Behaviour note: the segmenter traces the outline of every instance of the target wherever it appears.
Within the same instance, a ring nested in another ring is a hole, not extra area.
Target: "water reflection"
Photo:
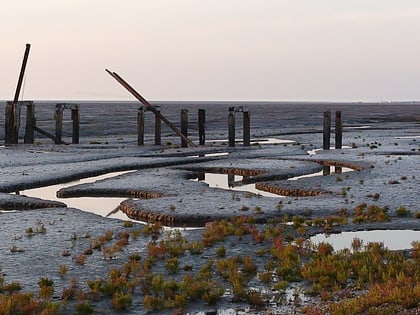
[[[26,190],[18,192],[21,195],[55,201],[64,202],[69,207],[76,208],[87,212],[91,212],[105,217],[112,211],[118,207],[121,202],[128,198],[108,197],[88,197],[66,198],[59,198],[55,195],[60,189],[70,187],[75,185],[91,183],[101,180],[111,178],[132,172],[134,171],[127,171],[125,172],[113,172],[98,176],[91,177],[70,182],[38,188]],[[124,220],[128,219],[126,215],[119,211],[108,216],[111,218],[116,218]]]
[[[373,230],[369,231],[344,232],[337,234],[319,234],[310,238],[311,242],[315,244],[322,242],[330,243],[336,251],[346,248],[351,249],[351,244],[354,238],[359,238],[365,245],[370,242],[381,242],[385,244],[383,245],[391,250],[402,250],[411,248],[411,242],[420,240],[420,231],[406,230]]]

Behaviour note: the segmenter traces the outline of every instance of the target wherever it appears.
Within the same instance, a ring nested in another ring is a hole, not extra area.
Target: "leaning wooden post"
[[[328,150],[330,149],[331,125],[331,111],[328,111],[324,112],[324,117],[323,136],[323,148],[324,150]]]
[[[79,109],[78,105],[75,105],[74,108],[71,109],[72,125],[72,143],[74,144],[78,144],[79,142],[80,121],[80,119]]]
[[[199,141],[199,145],[205,145],[205,109],[198,109],[198,123]]]
[[[188,109],[181,109],[181,132],[185,137],[186,139],[188,136]],[[182,138],[181,139],[181,147],[184,148],[188,147],[188,143]]]
[[[336,111],[335,126],[335,148],[337,149],[341,149],[342,147],[342,134],[343,130],[342,123],[342,118],[341,111]]]
[[[234,147],[235,145],[235,122],[234,107],[230,107],[229,109],[228,120],[228,139],[229,147]]]
[[[144,144],[144,111],[143,106],[142,106],[138,108],[137,119],[137,128],[138,132],[137,143],[138,146],[143,146]]]
[[[59,104],[56,105],[55,118],[56,123],[55,134],[55,144],[62,144],[62,133],[63,115],[63,107]]]
[[[33,144],[34,142],[34,128],[36,125],[35,110],[35,106],[32,101],[28,101],[26,105],[27,110],[26,111],[26,122],[24,139],[24,143],[27,144]]]
[[[161,145],[161,120],[159,116],[160,115],[155,115],[155,145]],[[156,108],[156,110],[159,114],[160,113],[160,109]]]
[[[250,146],[250,115],[248,111],[249,110],[244,110],[243,113],[243,145],[246,146]]]

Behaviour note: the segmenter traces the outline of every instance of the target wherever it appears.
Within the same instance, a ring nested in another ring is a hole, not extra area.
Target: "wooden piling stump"
[[[61,144],[62,142],[62,134],[63,116],[63,112],[64,108],[60,105],[62,104],[58,104],[56,105],[55,116],[56,125],[55,130],[55,144]]]
[[[142,146],[144,145],[144,111],[143,107],[139,107],[137,117],[137,126],[138,134],[137,141],[137,145]]]
[[[243,145],[246,146],[250,146],[250,115],[248,111],[244,109],[243,114]]]
[[[186,139],[188,136],[188,109],[181,109],[181,132],[185,137]],[[183,148],[187,148],[188,146],[188,144],[186,140],[182,138],[181,139],[181,147]]]
[[[329,150],[330,148],[331,129],[331,111],[326,111],[325,113],[324,111],[324,116],[323,135],[323,149],[325,150]]]
[[[205,109],[198,109],[198,123],[199,141],[199,145],[205,145]]]
[[[24,139],[24,143],[27,144],[33,144],[34,142],[34,128],[36,125],[35,110],[35,106],[33,102],[29,101],[26,105],[27,110],[26,113],[26,122]]]
[[[155,115],[155,145],[161,145],[161,120],[158,115]],[[160,110],[156,110],[159,112],[160,114]]]
[[[342,147],[342,134],[343,130],[342,123],[342,115],[341,111],[336,111],[335,126],[335,148],[337,149],[341,149]]]
[[[72,142],[73,144],[77,144],[79,143],[80,131],[80,117],[78,104],[77,106],[76,104],[74,108],[71,108],[72,124],[73,129],[72,132]]]
[[[234,107],[230,107],[229,109],[228,120],[228,142],[229,147],[234,147],[235,145],[235,122]]]

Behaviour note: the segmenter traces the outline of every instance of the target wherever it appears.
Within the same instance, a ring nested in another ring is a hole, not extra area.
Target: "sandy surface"
[[[65,207],[66,199],[62,197],[61,202],[40,200],[10,193],[115,171],[137,170],[131,173],[89,184],[77,185],[59,191],[61,196],[102,196],[111,195],[127,198],[122,205],[150,219],[162,218],[174,226],[201,226],[210,221],[235,215],[247,215],[255,217],[261,222],[287,214],[291,216],[304,214],[313,218],[337,214],[338,209],[353,210],[356,205],[363,203],[387,206],[392,220],[386,223],[350,224],[340,227],[336,230],[397,229],[420,230],[420,221],[411,217],[397,217],[396,209],[402,206],[414,213],[419,211],[420,163],[420,105],[343,104],[337,105],[265,105],[245,104],[251,112],[252,135],[259,143],[247,148],[238,143],[235,148],[228,148],[226,143],[209,141],[205,147],[180,149],[177,138],[169,131],[164,131],[162,143],[169,144],[159,147],[151,145],[153,136],[148,128],[146,147],[136,147],[135,122],[136,104],[120,104],[121,110],[109,111],[110,105],[85,104],[81,106],[81,143],[77,145],[53,145],[49,139],[37,139],[37,144],[0,147],[0,210],[1,237],[0,256],[0,267],[7,281],[21,281],[25,290],[34,291],[40,275],[55,279],[59,289],[64,287],[71,277],[76,277],[81,283],[89,277],[104,275],[118,260],[102,260],[99,253],[89,257],[89,263],[80,268],[71,257],[60,256],[64,249],[70,250],[73,257],[89,244],[87,235],[99,235],[108,230],[118,231],[124,229],[121,221]],[[320,192],[317,196],[257,197],[245,192],[211,188],[204,183],[190,180],[200,171],[215,172],[258,172],[249,176],[248,181],[261,183],[274,189],[293,191]],[[190,108],[191,117],[200,106],[208,109],[207,139],[226,139],[225,119],[228,105],[216,104],[187,104],[163,105],[163,113],[176,122],[181,107]],[[310,155],[308,151],[322,148],[322,114],[324,109],[343,109],[344,124],[343,149],[320,151]],[[304,178],[291,182],[288,178],[321,171],[322,164],[342,165],[356,170],[346,173]],[[39,108],[39,125],[53,126],[48,105]],[[48,233],[26,237],[25,228],[45,224]],[[146,239],[139,239],[130,244],[124,256],[135,251],[144,251]],[[293,144],[263,144],[266,137],[293,140]],[[71,265],[68,278],[62,280],[58,274],[58,268],[62,263]],[[191,138],[197,142],[194,116],[190,122]],[[228,152],[229,155],[200,157],[205,153]],[[12,245],[24,249],[22,253],[10,253]],[[190,231],[185,234],[194,240],[196,232]],[[130,196],[150,196],[158,198],[130,198]],[[308,230],[308,236],[315,234],[317,230]],[[0,121],[0,142],[3,129]],[[238,126],[238,139],[242,129]],[[237,123],[241,125],[240,112]]]

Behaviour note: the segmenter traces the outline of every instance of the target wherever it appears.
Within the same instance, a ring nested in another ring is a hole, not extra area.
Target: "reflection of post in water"
[[[228,187],[232,188],[233,186],[234,188],[235,182],[235,175],[233,174],[228,174]]]
[[[323,176],[324,176],[330,175],[331,169],[330,171],[330,166],[328,165],[323,165]]]
[[[341,174],[342,172],[342,167],[338,166],[335,166],[335,174]]]
[[[198,181],[204,181],[205,179],[205,173],[203,172],[201,172],[197,174],[197,177]]]

